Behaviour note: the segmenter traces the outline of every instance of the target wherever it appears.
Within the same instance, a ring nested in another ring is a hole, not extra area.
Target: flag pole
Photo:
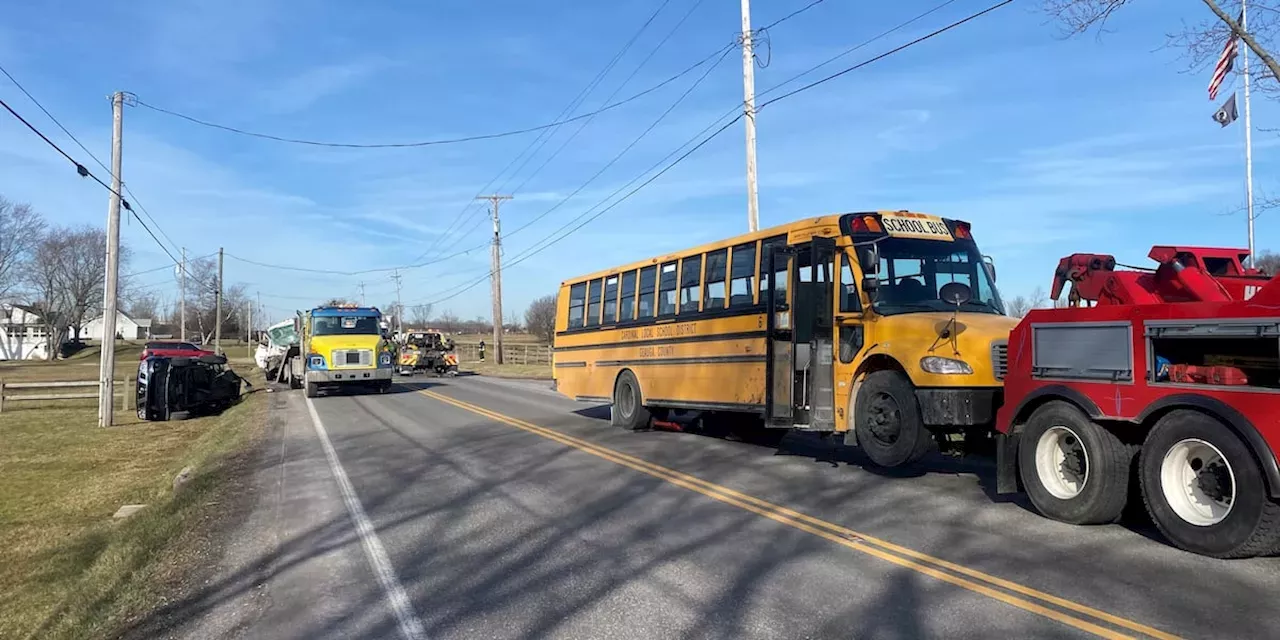
[[[1249,256],[1248,261],[1248,266],[1253,267],[1255,263],[1254,254],[1254,207],[1252,162],[1250,90],[1249,55],[1249,46],[1243,46],[1244,103],[1244,113],[1247,207],[1248,243]],[[1241,16],[1240,27],[1243,32],[1247,32],[1247,15],[1246,0],[1241,1]]]

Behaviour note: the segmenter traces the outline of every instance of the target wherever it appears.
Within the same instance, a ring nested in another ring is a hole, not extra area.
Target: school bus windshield
[[[875,311],[883,315],[890,315],[915,312],[952,311],[954,306],[940,299],[939,294],[941,287],[951,282],[958,282],[970,287],[972,299],[961,307],[961,311],[1004,315],[1003,304],[975,243],[968,239],[959,239],[949,242],[911,238],[887,237],[876,242],[880,257],[878,277],[879,284],[873,305]]]

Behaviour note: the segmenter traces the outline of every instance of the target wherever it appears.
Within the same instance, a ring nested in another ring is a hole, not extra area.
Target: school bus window
[[[622,275],[618,311],[618,321],[623,322],[631,320],[634,314],[636,283],[636,271],[628,271]]]
[[[731,275],[729,291],[729,307],[749,306],[753,305],[754,279],[756,271],[756,265],[755,261],[756,243],[749,243],[734,247],[732,251]]]
[[[639,284],[638,307],[636,315],[637,319],[652,318],[655,314],[655,306],[654,308],[656,277],[657,267],[653,266],[645,267],[640,270]]]
[[[681,280],[680,313],[696,313],[699,309],[699,287],[701,276],[701,255],[683,258],[681,270]]]
[[[672,262],[661,265],[659,281],[659,291],[658,316],[673,315],[676,311],[676,289],[677,283],[676,262]]]
[[[768,276],[770,249],[775,246],[780,247],[786,247],[786,240],[785,235],[767,239],[763,241],[760,254],[760,290],[762,295],[760,300],[761,304],[767,301],[764,295],[768,286]],[[788,274],[785,260],[778,260],[779,269],[775,278],[775,288],[774,295],[776,301],[785,301],[788,284]]]
[[[725,286],[728,249],[721,249],[707,254],[706,271],[705,279],[706,283],[705,296],[703,304],[703,310],[723,309],[725,306],[726,290]]]
[[[587,308],[586,326],[594,326],[598,325],[600,321],[601,299],[601,279],[596,279],[589,282],[589,294]]]
[[[857,284],[851,266],[851,259],[847,254],[841,257],[842,267],[840,285],[840,312],[861,312],[861,306]]]
[[[570,296],[568,312],[568,329],[580,328],[584,326],[584,313],[586,298],[586,283],[578,283],[570,287]]]
[[[618,276],[610,276],[605,279],[604,295],[603,322],[606,324],[613,324],[616,320],[618,285]]]

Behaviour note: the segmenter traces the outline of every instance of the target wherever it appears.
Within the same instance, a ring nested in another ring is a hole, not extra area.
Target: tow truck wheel
[[[1178,410],[1162,418],[1148,435],[1142,449],[1139,472],[1144,503],[1160,531],[1177,547],[1200,554],[1220,558],[1238,558],[1270,554],[1280,549],[1280,505],[1268,497],[1260,466],[1244,443],[1215,418],[1195,411]]]
[[[309,382],[305,384],[305,396],[308,398],[313,398],[318,396],[318,384],[316,383]]]
[[[1038,511],[1049,518],[1072,524],[1102,524],[1118,521],[1126,504],[1134,448],[1124,444],[1114,434],[1091,420],[1072,404],[1055,401],[1043,405],[1032,414],[1021,432],[1018,458],[1020,475],[1028,496]]]
[[[854,413],[857,444],[874,464],[889,468],[907,465],[918,461],[926,455],[933,444],[932,436],[923,423],[913,385],[905,375],[899,372],[886,370],[869,373],[858,388]]]

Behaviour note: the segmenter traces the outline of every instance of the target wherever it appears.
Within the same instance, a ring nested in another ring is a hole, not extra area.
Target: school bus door
[[[817,237],[797,246],[772,246],[766,275],[767,294],[766,426],[779,428],[800,428],[818,431],[834,431],[834,343],[833,324],[836,244],[834,238]]]

